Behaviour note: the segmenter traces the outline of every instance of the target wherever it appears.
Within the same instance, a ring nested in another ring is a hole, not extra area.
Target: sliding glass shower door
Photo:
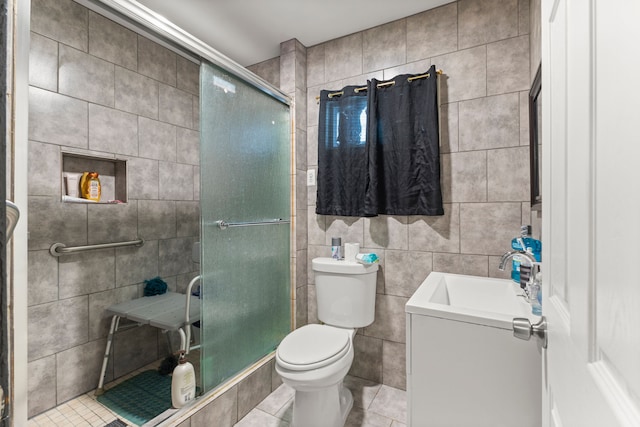
[[[290,145],[291,131],[289,107],[218,67],[203,62],[201,69],[201,108],[200,112],[201,134],[201,207],[202,229],[201,239],[202,307],[202,349],[201,372],[204,391],[209,391],[273,350],[290,330],[291,317],[290,282]]]

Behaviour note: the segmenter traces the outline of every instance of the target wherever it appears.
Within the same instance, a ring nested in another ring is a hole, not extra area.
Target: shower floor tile
[[[345,427],[406,427],[406,391],[354,377],[347,376],[344,383],[352,392],[354,399],[354,405],[345,423]],[[97,402],[92,391],[88,393],[37,416],[28,421],[27,427],[94,427],[117,426],[120,417]],[[237,427],[290,427],[293,404],[294,390],[283,383],[234,426]],[[145,370],[157,368],[157,361],[107,385],[107,388],[125,380]]]

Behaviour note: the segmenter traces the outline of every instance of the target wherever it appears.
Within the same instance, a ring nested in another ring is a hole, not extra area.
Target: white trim
[[[640,426],[640,410],[634,401],[630,399],[631,392],[621,387],[624,382],[617,379],[616,375],[605,360],[601,360],[588,365],[588,370],[598,388],[601,390],[601,394],[606,398],[608,405],[619,420],[621,426],[635,427]]]
[[[14,202],[22,214],[12,237],[13,246],[12,266],[13,276],[11,299],[12,308],[9,312],[13,347],[10,352],[14,374],[11,400],[12,426],[27,426],[28,410],[27,404],[28,380],[28,325],[27,320],[28,294],[27,290],[28,250],[28,114],[30,27],[30,0],[14,0],[8,18],[13,21],[13,56],[8,58],[14,68],[13,87],[8,87],[8,92],[13,91],[8,107],[12,108],[13,128],[13,140],[9,139],[9,144],[13,144],[14,155],[14,164],[12,181]]]

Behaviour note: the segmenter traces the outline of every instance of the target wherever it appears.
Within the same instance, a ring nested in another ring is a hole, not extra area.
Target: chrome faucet
[[[525,294],[523,295],[528,302],[531,298],[531,287],[533,284],[540,267],[540,263],[536,260],[534,255],[530,251],[515,250],[513,251],[509,251],[502,255],[499,266],[498,265],[499,270],[504,271],[508,260],[516,256],[520,257],[521,262],[526,261],[525,264],[531,267],[530,275],[523,289]]]
[[[520,250],[516,250],[510,251],[502,255],[499,266],[498,265],[499,270],[504,271],[507,261],[515,256],[523,256],[523,260],[524,259],[528,261],[529,265],[533,269],[534,265],[539,265],[535,258],[533,254],[529,252]]]

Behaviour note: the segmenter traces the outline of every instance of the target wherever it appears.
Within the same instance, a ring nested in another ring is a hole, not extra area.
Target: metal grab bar
[[[221,220],[215,221],[215,224],[222,230],[229,228],[235,227],[256,226],[268,225],[281,224],[289,224],[291,220],[286,220],[279,218],[274,219],[252,222],[228,222]]]
[[[51,246],[49,251],[52,256],[58,257],[74,253],[81,252],[89,250],[106,249],[110,248],[134,246],[144,246],[144,239],[138,239],[138,240],[119,242],[89,245],[69,247],[61,243],[55,243]]]

